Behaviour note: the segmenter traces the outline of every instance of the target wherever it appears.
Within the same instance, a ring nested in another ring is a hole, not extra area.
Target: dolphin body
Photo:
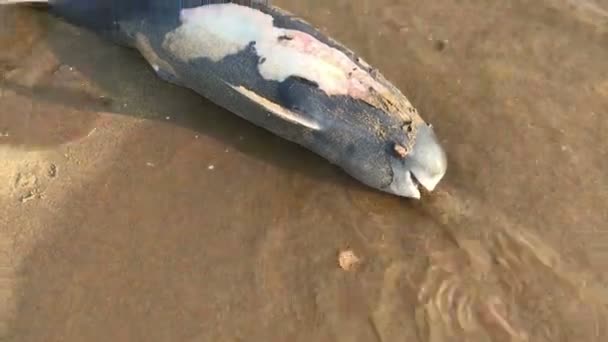
[[[192,90],[233,113],[283,138],[301,145],[323,157],[366,185],[381,191],[408,198],[420,198],[419,185],[432,192],[446,173],[448,159],[430,124],[426,123],[406,97],[378,72],[345,46],[324,34],[305,21],[265,1],[153,0],[42,0],[35,1],[0,0],[0,5],[11,3],[46,3],[51,13],[71,23],[91,30],[118,44],[137,49],[161,79]]]

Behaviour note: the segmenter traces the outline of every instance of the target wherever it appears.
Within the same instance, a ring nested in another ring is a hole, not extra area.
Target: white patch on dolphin
[[[331,47],[305,32],[275,27],[273,17],[256,9],[231,3],[200,6],[182,10],[180,14],[181,25],[165,37],[163,47],[182,60],[190,60],[198,58],[206,58],[217,62],[228,56],[238,53],[246,48],[251,42],[255,42],[255,50],[263,62],[258,65],[259,71],[264,79],[281,82],[291,76],[297,76],[314,82],[329,95],[349,95],[355,98],[370,98],[370,90],[385,94],[391,92],[370,76],[368,72],[352,61],[347,55],[335,48]]]
[[[316,122],[312,120],[306,118],[294,112],[289,110],[274,102],[242,86],[238,86],[230,85],[232,88],[248,98],[266,109],[270,112],[284,119],[293,123],[307,127],[314,130],[319,130],[321,129],[320,125]]]

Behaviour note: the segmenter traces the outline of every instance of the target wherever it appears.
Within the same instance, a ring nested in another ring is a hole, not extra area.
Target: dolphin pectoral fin
[[[287,108],[243,86],[236,86],[230,85],[233,89],[265,109],[268,112],[286,121],[314,130],[320,130],[321,128],[319,123]]]
[[[183,5],[182,6],[186,8],[196,7],[205,5],[218,4],[232,3],[244,6],[252,7],[263,6],[270,6],[270,0],[182,0]]]
[[[135,34],[135,47],[149,64],[159,78],[163,80],[178,86],[184,86],[179,80],[173,67],[166,61],[160,58],[147,37],[139,32]]]
[[[164,69],[160,67],[154,66],[153,67],[154,71],[155,71],[157,76],[161,79],[176,86],[182,87],[186,87],[185,86],[178,78],[175,74]]]
[[[48,0],[0,0],[0,5],[22,4],[47,4],[48,2]]]

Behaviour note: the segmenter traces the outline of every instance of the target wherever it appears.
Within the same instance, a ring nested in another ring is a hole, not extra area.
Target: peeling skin
[[[343,52],[324,43],[307,33],[299,31],[274,27],[273,17],[258,10],[248,7],[229,3],[209,5],[182,10],[180,18],[182,25],[165,36],[163,47],[181,59],[187,61],[199,58],[207,58],[216,62],[243,50],[253,43],[256,53],[260,56],[259,73],[267,80],[282,82],[290,76],[297,76],[315,83],[328,95],[347,95],[365,102],[388,113],[401,116],[405,120],[417,124],[423,121],[407,98],[395,88],[384,86],[389,82],[379,82],[371,73],[371,68],[365,68],[366,64],[359,59],[357,64]],[[413,130],[411,136],[415,136]]]
[[[285,108],[278,104],[273,102],[266,98],[242,86],[237,87],[231,85],[232,88],[248,98],[254,102],[257,103],[269,111],[275,114],[284,119],[292,122],[309,128],[315,130],[320,130],[321,128],[319,124],[311,120],[305,118]]]
[[[402,158],[405,158],[409,152],[404,146],[397,144],[394,145],[394,150],[397,155]]]

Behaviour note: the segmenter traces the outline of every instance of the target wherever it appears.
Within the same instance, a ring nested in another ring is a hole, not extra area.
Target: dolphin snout
[[[427,124],[421,124],[417,130],[412,148],[409,152],[400,151],[399,147],[396,147],[396,154],[401,158],[396,158],[392,161],[393,175],[393,180],[389,188],[389,192],[401,196],[419,199],[420,195],[419,184],[429,191],[433,191],[444,176],[447,169],[447,157],[445,151],[439,142],[431,126]]]

